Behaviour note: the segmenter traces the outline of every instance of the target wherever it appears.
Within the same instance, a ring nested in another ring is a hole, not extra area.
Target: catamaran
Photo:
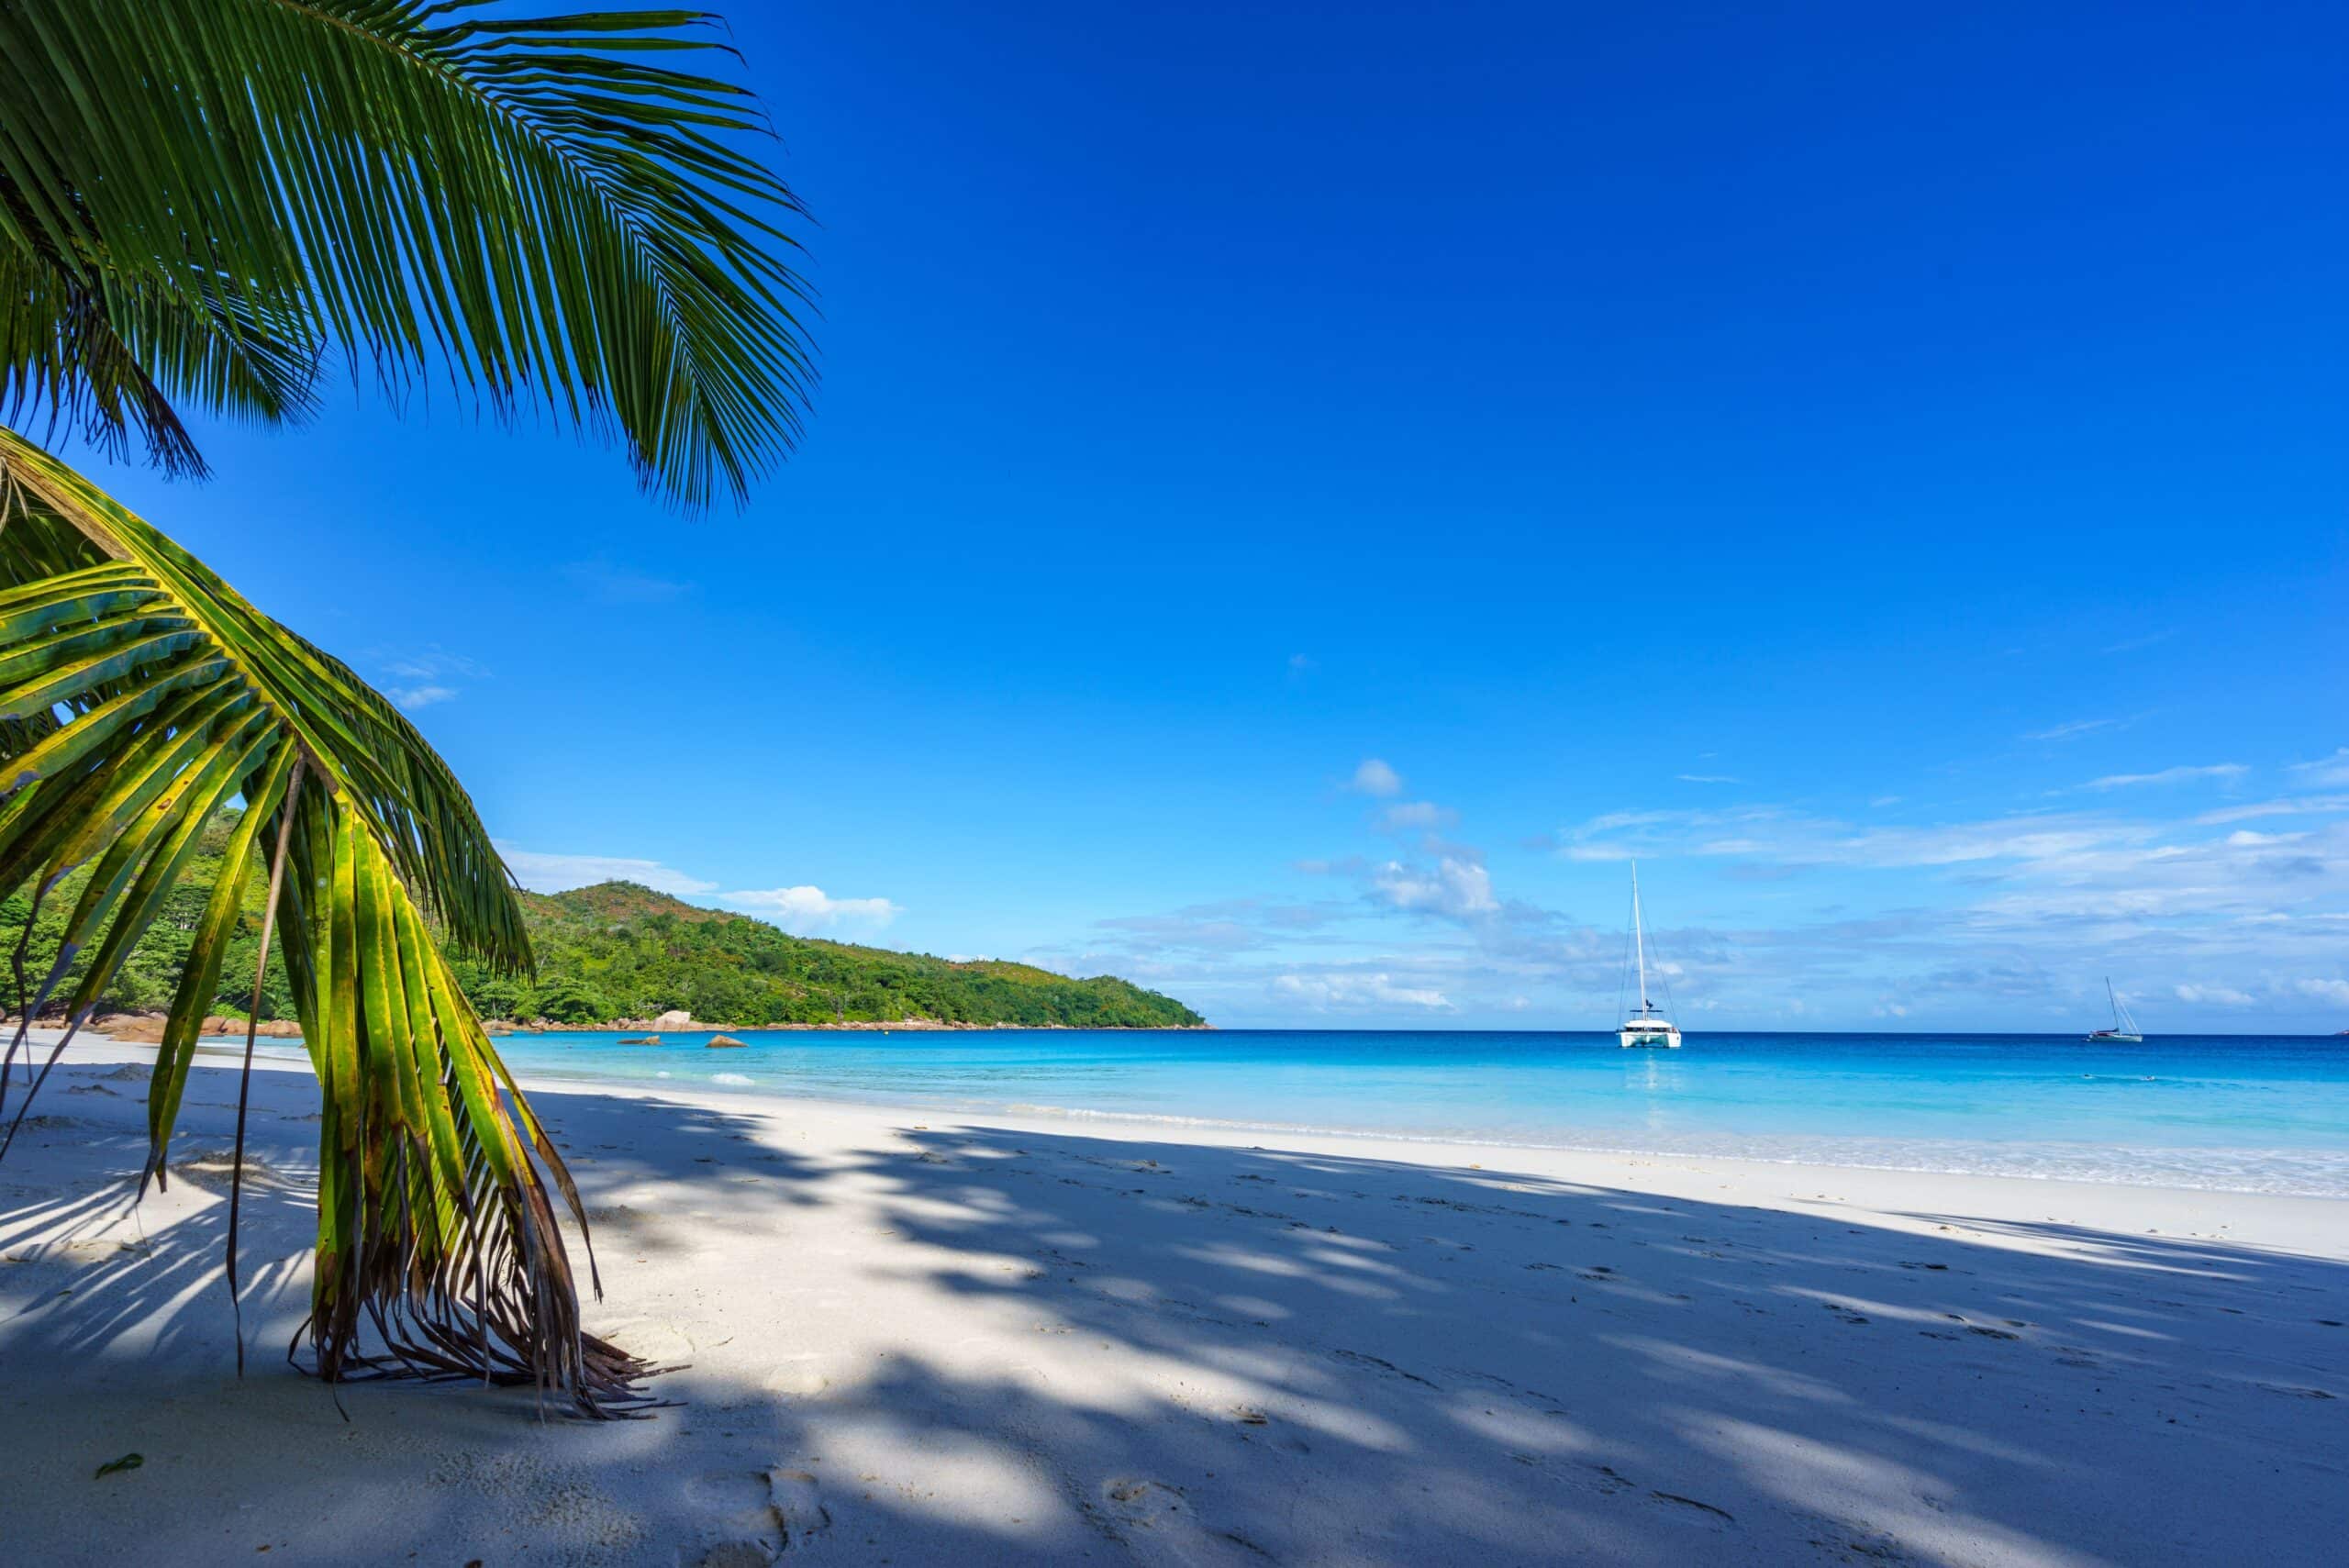
[[[2119,1002],[2107,977],[2108,995],[2113,1016],[2113,1027],[2094,1031],[2085,1038],[2090,1042],[2141,1043],[2143,1038],[2134,1019]]]
[[[1637,968],[1638,1003],[1636,1008],[1625,1014],[1619,1027],[1619,1045],[1624,1049],[1643,1048],[1679,1049],[1683,1039],[1675,1025],[1648,999],[1643,934],[1635,862],[1631,869],[1632,889],[1632,923]]]

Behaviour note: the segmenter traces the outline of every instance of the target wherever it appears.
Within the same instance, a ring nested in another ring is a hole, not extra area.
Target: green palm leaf
[[[299,413],[317,344],[334,344],[396,384],[437,366],[500,413],[532,406],[624,441],[642,482],[692,506],[745,486],[795,444],[814,369],[796,314],[807,300],[781,224],[803,214],[791,191],[736,145],[767,132],[745,89],[680,67],[724,48],[706,14],[682,10],[529,17],[484,0],[0,0],[0,407],[42,403],[106,440],[136,428],[166,466],[201,464],[170,403],[183,395],[270,419]]]
[[[26,1004],[0,1069],[0,1106],[30,1017],[62,989],[71,1040],[187,868],[205,824],[236,801],[243,806],[182,977],[150,1087],[148,1177],[165,1181],[173,1123],[247,886],[275,845],[270,904],[323,1095],[318,1240],[309,1337],[317,1371],[330,1380],[385,1370],[536,1383],[591,1415],[626,1411],[647,1368],[579,1329],[577,1293],[544,1178],[551,1175],[584,1228],[584,1216],[560,1157],[462,996],[436,937],[494,963],[528,966],[518,902],[468,798],[411,725],[347,668],[262,615],[193,558],[37,448],[0,430],[0,884],[46,897],[77,867],[91,867],[52,969]],[[362,1349],[362,1323],[377,1327],[377,1349]],[[61,1040],[40,1070],[35,1092],[64,1048]]]

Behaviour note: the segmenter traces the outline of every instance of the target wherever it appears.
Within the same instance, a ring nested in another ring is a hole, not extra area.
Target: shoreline
[[[651,1020],[626,1020],[575,1024],[551,1022],[518,1023],[508,1020],[485,1020],[485,1029],[494,1037],[563,1033],[624,1033],[641,1030],[685,1036],[718,1033],[903,1031],[915,1032],[1069,1031],[1119,1033],[1213,1032],[1218,1027],[1209,1023],[1153,1025],[1089,1025],[962,1022],[925,1018],[902,1020],[841,1020],[833,1022],[759,1024],[707,1024],[699,1022],[662,1029]]]
[[[590,1097],[782,1122],[802,1116],[842,1116],[881,1123],[935,1118],[996,1132],[1089,1137],[1126,1143],[1183,1143],[1225,1151],[1264,1151],[1264,1138],[1275,1137],[1289,1152],[1483,1171],[1488,1162],[1565,1181],[1622,1180],[1638,1171],[1675,1190],[1728,1174],[1738,1190],[1798,1203],[1823,1181],[1913,1202],[1963,1197],[1954,1207],[1972,1216],[1997,1218],[2037,1216],[2057,1196],[2109,1223],[2131,1224],[2154,1210],[2194,1216],[2205,1210],[2257,1209],[2266,1243],[2349,1262],[2349,1197],[2321,1195],[1781,1159],[1741,1153],[1696,1153],[1587,1146],[1530,1144],[1401,1132],[1302,1128],[1067,1108],[946,1104],[877,1095],[792,1095],[751,1087],[706,1088],[673,1082],[552,1075],[517,1069],[517,1079],[531,1096]],[[153,1047],[82,1035],[69,1048],[58,1069],[151,1064]],[[255,1054],[255,1071],[311,1077],[306,1058]],[[2245,1229],[2238,1218],[2211,1229],[2143,1228],[2143,1233],[2217,1240],[2219,1229]],[[229,1064],[239,1052],[199,1043],[198,1063]]]
[[[2349,1204],[2349,1192],[2183,1180],[2176,1172],[2150,1166],[2129,1172],[2125,1146],[2044,1140],[2010,1140],[2011,1147],[2062,1151],[2088,1162],[2110,1161],[2106,1169],[1998,1169],[1960,1162],[1965,1151],[2004,1150],[2010,1144],[1951,1139],[1895,1140],[1911,1151],[1926,1140],[1956,1151],[1941,1164],[1892,1157],[1853,1157],[1856,1151],[1768,1152],[1769,1135],[1721,1135],[1726,1147],[1667,1148],[1615,1140],[1622,1129],[1598,1127],[1565,1130],[1572,1141],[1515,1139],[1473,1131],[1361,1128],[1091,1107],[801,1087],[796,1094],[759,1084],[740,1070],[756,1062],[729,1058],[727,1072],[713,1075],[721,1088],[664,1075],[650,1078],[517,1065],[517,1077],[529,1092],[608,1092],[630,1096],[707,1097],[714,1105],[740,1108],[811,1103],[884,1114],[948,1116],[1005,1127],[1033,1125],[1070,1131],[1129,1129],[1133,1136],[1193,1134],[1229,1143],[1238,1140],[1332,1140],[1341,1147],[1388,1146],[1483,1158],[1598,1157],[1652,1162],[1729,1162],[1761,1168],[2016,1183],[2027,1188],[2085,1186],[2176,1194],[2181,1200],[2207,1195],[2288,1198],[2317,1203]],[[196,1048],[205,1058],[241,1057],[242,1044],[205,1039]],[[262,1038],[258,1066],[271,1048],[299,1049],[300,1040]],[[307,1071],[306,1060],[280,1056],[273,1061]],[[140,1041],[106,1042],[147,1050]]]

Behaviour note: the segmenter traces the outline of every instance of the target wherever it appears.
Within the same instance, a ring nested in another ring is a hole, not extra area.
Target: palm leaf
[[[724,50],[706,13],[673,10],[534,17],[484,0],[5,0],[0,17],[0,281],[39,278],[43,296],[6,293],[13,321],[0,325],[0,395],[38,396],[105,431],[137,426],[164,462],[196,462],[169,409],[172,395],[295,407],[301,387],[270,381],[306,343],[330,341],[396,385],[436,366],[501,414],[529,406],[624,440],[641,482],[693,506],[746,485],[795,444],[814,369],[797,316],[807,301],[782,223],[804,214],[792,192],[738,145],[768,133],[746,89],[681,67]],[[95,310],[141,375],[96,363],[80,332]]]
[[[133,435],[144,444],[146,460],[167,473],[203,476],[207,471],[174,401],[192,398],[217,412],[259,423],[298,423],[314,410],[319,349],[299,319],[280,311],[262,320],[240,295],[216,288],[208,298],[192,305],[180,292],[104,274],[78,277],[37,250],[15,250],[0,244],[0,415],[14,417],[45,406],[52,429],[64,426],[109,457],[124,457]]]
[[[27,1004],[0,1065],[0,1107],[31,1017],[62,990],[68,1026],[17,1112],[17,1121],[192,861],[205,825],[239,800],[243,803],[181,979],[150,1086],[147,1179],[168,1180],[170,1142],[203,1017],[213,1008],[224,953],[269,845],[281,845],[269,903],[323,1093],[318,1242],[308,1335],[316,1371],[329,1379],[396,1372],[534,1383],[591,1415],[626,1412],[648,1367],[580,1330],[577,1292],[544,1178],[551,1175],[585,1227],[569,1173],[458,989],[439,940],[497,965],[529,963],[514,892],[465,795],[406,719],[342,665],[262,615],[192,557],[45,453],[0,430],[0,885],[47,896],[75,867],[90,867],[53,966]]]

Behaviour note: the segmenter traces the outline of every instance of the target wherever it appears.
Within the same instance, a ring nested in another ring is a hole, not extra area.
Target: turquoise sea
[[[2349,1038],[2154,1037],[2141,1045],[2090,1045],[2075,1037],[1899,1034],[1692,1033],[1679,1052],[1620,1051],[1611,1034],[1407,1031],[996,1032],[742,1032],[746,1049],[707,1051],[703,1034],[665,1035],[662,1047],[619,1047],[616,1034],[517,1035],[499,1043],[522,1075],[875,1101],[949,1111],[1041,1111],[1147,1122],[1761,1159],[2349,1197]]]

